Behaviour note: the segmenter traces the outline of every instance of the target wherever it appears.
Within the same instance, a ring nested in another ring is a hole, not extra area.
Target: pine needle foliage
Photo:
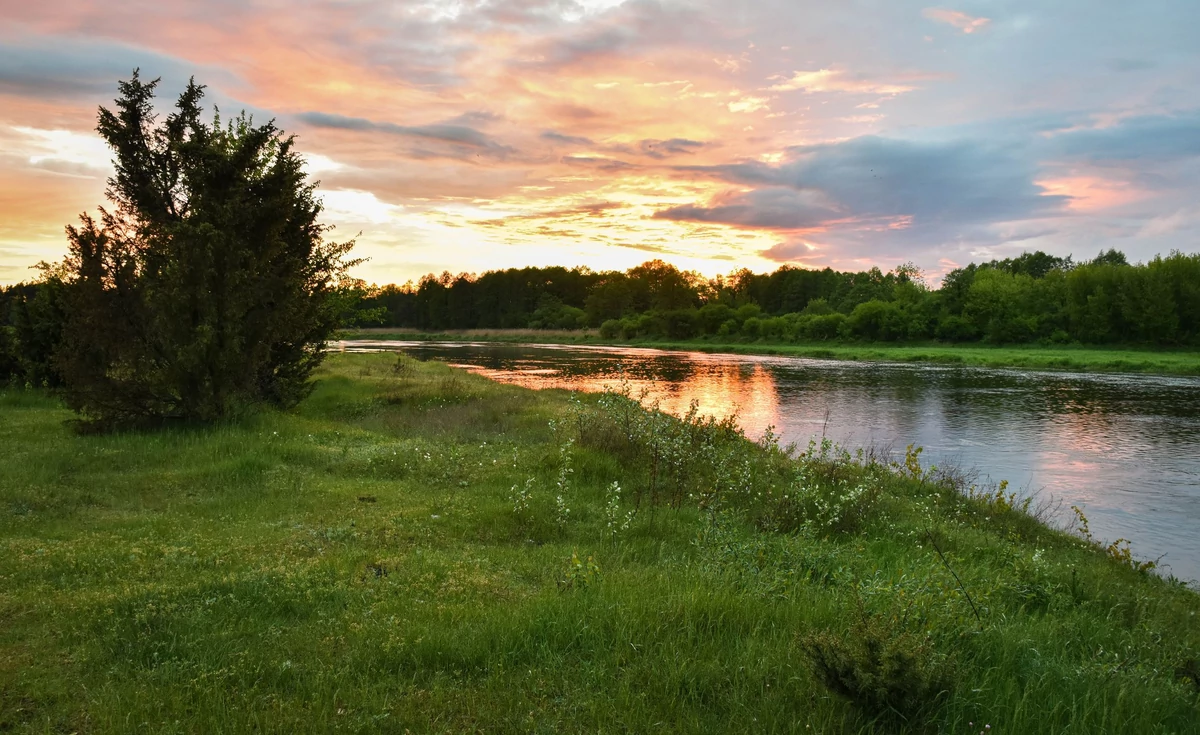
[[[100,108],[98,130],[114,153],[115,174],[108,180],[109,209],[101,208],[98,220],[83,213],[79,227],[68,226],[69,253],[62,265],[50,266],[65,283],[66,323],[57,362],[67,404],[81,416],[83,426],[100,429],[153,425],[176,420],[208,422],[229,417],[254,404],[293,405],[307,394],[311,372],[321,363],[323,345],[340,323],[347,269],[361,261],[347,259],[354,242],[325,242],[327,227],[317,221],[322,209],[293,141],[271,122],[257,126],[244,114],[223,124],[217,111],[207,124],[201,104],[205,88],[192,80],[161,123],[152,106],[159,80],[143,81],[135,69],[131,79],[119,83],[120,95],[113,110]]]

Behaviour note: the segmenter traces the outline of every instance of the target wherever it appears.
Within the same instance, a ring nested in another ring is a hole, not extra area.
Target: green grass
[[[778,355],[810,358],[860,361],[919,362],[1002,368],[1017,368],[1101,372],[1119,372],[1176,375],[1200,375],[1200,352],[1193,349],[1170,350],[1135,347],[1115,347],[1016,345],[1005,346],[944,344],[940,343],[892,345],[881,343],[829,342],[799,343],[778,343],[766,341],[731,341],[715,338],[683,340],[640,339],[629,341],[601,339],[595,331],[529,330],[468,330],[449,332],[419,332],[390,329],[368,329],[348,333],[351,339],[379,339],[556,343],[563,344],[602,344],[736,354]]]
[[[418,364],[388,354],[331,357],[313,396],[291,413],[265,412],[223,427],[76,437],[64,424],[70,414],[40,392],[0,393],[0,704],[0,732],[875,732],[1130,733],[1200,732],[1200,695],[1194,681],[1176,675],[1200,658],[1200,596],[1178,583],[1147,574],[996,499],[964,496],[952,478],[901,462],[890,467],[831,454],[798,462],[721,429],[622,412],[628,405],[501,385],[433,363]],[[812,663],[811,646],[823,639],[870,675],[859,643],[870,640],[899,669],[875,671],[888,687],[931,677],[907,721],[831,692]],[[615,480],[625,489],[617,521],[642,502],[627,531],[609,532],[606,489]],[[659,503],[651,513],[647,452],[663,449]],[[532,477],[529,511],[515,512],[511,489]],[[555,522],[558,478],[567,480],[568,522]],[[575,438],[568,474],[562,464],[564,438]],[[642,428],[623,436],[622,420]]]

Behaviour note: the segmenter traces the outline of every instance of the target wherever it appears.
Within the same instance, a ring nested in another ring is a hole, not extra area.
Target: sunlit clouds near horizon
[[[428,272],[474,272],[529,264],[625,269],[655,257],[709,275],[788,264],[849,270],[914,262],[934,277],[958,265],[1038,249],[1082,259],[1114,246],[1138,261],[1173,250],[1200,251],[1200,47],[1192,36],[1200,23],[1200,2],[1175,0],[1144,4],[1099,0],[928,3],[539,0],[439,2],[2,2],[0,37],[0,284],[30,279],[30,265],[65,254],[64,226],[102,203],[110,155],[94,131],[97,105],[110,105],[118,82],[138,67],[145,78],[161,77],[160,100],[165,111],[191,75],[208,87],[207,101],[227,116],[242,110],[295,134],[321,192],[334,238],[358,237],[363,279],[398,284]]]

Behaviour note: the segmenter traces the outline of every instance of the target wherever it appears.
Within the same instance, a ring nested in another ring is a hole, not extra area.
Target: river
[[[725,355],[633,348],[475,343],[346,341],[341,350],[395,350],[460,366],[498,381],[532,387],[596,391],[628,381],[635,393],[647,388],[663,409],[681,415],[695,399],[702,413],[724,417],[734,412],[748,435],[756,439],[770,425],[785,444],[796,441],[801,447],[824,434],[844,447],[889,447],[901,453],[910,442],[924,448],[923,464],[956,465],[1056,504],[1061,523],[1072,521],[1071,504],[1083,508],[1095,536],[1103,540],[1129,539],[1137,559],[1160,559],[1161,571],[1189,581],[1200,577],[1200,378],[952,367],[922,364],[841,361],[767,356]]]

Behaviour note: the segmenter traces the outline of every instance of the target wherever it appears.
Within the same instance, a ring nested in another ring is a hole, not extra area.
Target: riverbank
[[[1187,732],[1200,717],[1200,595],[1142,569],[1123,545],[1107,550],[1040,524],[999,488],[963,488],[954,477],[924,469],[916,452],[891,464],[817,448],[798,464],[771,446],[748,442],[729,426],[646,413],[619,396],[583,396],[500,385],[441,364],[374,354],[331,356],[315,393],[292,413],[265,412],[229,426],[110,436],[73,436],[64,425],[69,413],[37,391],[0,393],[0,508],[0,729],[16,731],[559,732],[601,731],[754,732]]]
[[[446,332],[424,332],[380,328],[354,330],[345,334],[348,339],[386,339],[420,341],[465,341],[624,346],[717,353],[790,356],[817,359],[894,362],[921,362],[997,368],[1064,370],[1087,372],[1118,372],[1172,375],[1200,375],[1200,351],[1172,351],[1135,348],[1110,348],[1075,346],[1043,346],[1035,345],[1005,346],[930,344],[903,345],[819,342],[809,344],[719,341],[702,339],[688,340],[604,340],[593,330],[466,330]]]

